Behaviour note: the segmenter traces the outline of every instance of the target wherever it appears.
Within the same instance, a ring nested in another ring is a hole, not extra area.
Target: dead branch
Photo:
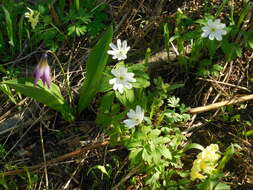
[[[198,107],[194,108],[191,108],[189,111],[191,114],[200,113],[216,109],[220,108],[224,106],[230,105],[242,102],[252,100],[253,98],[253,94],[244,96],[240,97],[237,97],[230,100],[220,102],[212,104],[205,106]]]

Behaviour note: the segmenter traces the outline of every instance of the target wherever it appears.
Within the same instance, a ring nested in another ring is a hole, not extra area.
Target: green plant
[[[85,81],[83,85],[80,90],[80,97],[78,107],[79,112],[83,111],[84,108],[86,108],[94,96],[97,92],[101,81],[102,73],[107,62],[108,56],[107,51],[112,38],[112,27],[110,27],[103,37],[100,40],[92,51],[87,61],[86,65],[87,73]]]
[[[39,102],[44,104],[55,110],[60,112],[62,114],[63,118],[70,121],[74,120],[75,116],[74,115],[76,111],[66,102],[64,98],[61,94],[59,87],[52,82],[50,86],[50,81],[47,80],[49,88],[45,88],[41,81],[39,81],[37,87],[35,86],[32,78],[17,78],[19,79],[7,80],[4,81],[0,84],[6,85],[11,88],[13,88],[18,92],[24,95],[32,98]],[[81,88],[79,105],[79,112],[81,112],[90,102],[99,89],[100,78],[102,77],[102,72],[107,62],[108,57],[106,53],[109,47],[109,43],[112,37],[112,27],[110,27],[99,41],[95,46],[88,59],[87,64],[87,77],[84,82],[84,86],[85,87]],[[94,75],[96,76],[96,80],[93,79]],[[95,84],[98,88],[93,88]],[[94,65],[94,62],[99,64]]]
[[[246,31],[243,26],[244,21],[249,12],[249,8],[251,5],[246,0],[243,4],[242,10],[239,13],[239,15],[234,15],[233,3],[227,0],[224,0],[216,9],[215,17],[211,15],[211,11],[215,8],[213,6],[207,3],[205,6],[206,11],[204,17],[200,19],[194,20],[188,17],[183,11],[179,9],[176,15],[176,20],[173,32],[168,30],[169,26],[164,23],[164,38],[166,51],[168,52],[169,46],[171,45],[177,55],[177,60],[179,64],[189,67],[197,68],[197,75],[206,77],[211,76],[218,76],[223,67],[219,64],[217,64],[217,60],[224,56],[228,62],[242,56],[243,48],[252,48],[252,31]],[[220,23],[219,16],[226,5],[229,5],[230,10],[229,19],[222,21],[228,25]],[[215,34],[215,30],[220,31]],[[238,40],[242,38],[242,41]],[[168,37],[170,33],[170,38]]]
[[[75,36],[87,35],[91,38],[96,37],[98,33],[105,28],[105,23],[107,19],[107,15],[104,11],[106,4],[97,1],[89,0],[85,3],[80,4],[78,0],[72,5],[67,7],[65,1],[63,0],[52,3],[51,1],[47,2],[41,0],[32,5],[28,1],[16,2],[13,0],[8,1],[3,1],[0,11],[0,20],[1,18],[0,26],[1,30],[0,35],[0,56],[2,61],[9,61],[19,54],[23,54],[38,48],[42,43],[45,48],[55,51],[59,48],[60,44],[65,41],[69,42]],[[61,9],[55,9],[59,4]]]

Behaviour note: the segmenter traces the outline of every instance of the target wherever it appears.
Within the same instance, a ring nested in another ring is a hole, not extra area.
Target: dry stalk
[[[248,89],[248,88],[237,85],[232,84],[220,81],[218,81],[210,79],[198,78],[200,80],[209,81],[207,82],[212,82],[225,85],[228,86],[229,86],[239,89],[244,90],[248,92],[250,92],[252,91]]]
[[[20,101],[20,102],[16,104],[17,105],[13,107],[2,115],[0,117],[0,123],[4,120],[5,120],[8,115],[12,113],[11,112],[18,106],[22,106],[20,105],[24,104],[27,99],[26,98]]]
[[[244,96],[240,97],[237,97],[230,100],[220,102],[212,104],[205,106],[198,107],[194,108],[191,108],[189,111],[189,113],[193,114],[200,113],[216,109],[220,108],[224,106],[230,105],[242,102],[252,100],[253,98],[253,94]]]
[[[43,137],[43,133],[41,125],[40,126],[40,137],[42,149],[43,158],[44,164],[45,179],[46,181],[46,187],[48,190],[49,184],[48,177],[47,166],[46,161],[47,163],[45,153],[44,141]]]
[[[108,145],[109,143],[109,139],[106,140],[101,142],[99,142],[95,143],[89,146],[84,147],[76,150],[72,152],[65,154],[54,159],[47,161],[46,166],[48,166],[61,161],[71,158],[75,157],[82,154],[83,153],[89,150],[98,148],[104,146]],[[44,162],[30,167],[28,167],[25,169],[21,169],[13,170],[5,172],[0,172],[0,175],[3,176],[11,176],[23,173],[27,171],[27,170],[30,171],[38,170],[39,169],[45,167],[45,163]]]

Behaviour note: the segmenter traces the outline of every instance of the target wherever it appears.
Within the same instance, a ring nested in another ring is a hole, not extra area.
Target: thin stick
[[[6,63],[3,63],[3,65],[6,65],[15,64],[23,60],[28,58],[37,53],[40,48],[39,46],[39,48],[29,54],[25,56],[14,60]]]
[[[72,103],[73,99],[73,95],[72,95],[70,86],[68,78],[66,73],[65,72],[63,67],[60,61],[57,56],[53,51],[49,50],[48,50],[45,52],[52,54],[54,57],[60,68],[62,73],[63,73],[64,77],[67,90],[69,97],[70,103]]]
[[[197,78],[200,80],[211,82],[212,82],[225,85],[228,86],[234,87],[240,89],[250,92],[252,92],[250,90],[245,87],[244,87],[237,85],[232,84],[220,81],[216,81],[211,79]]]
[[[84,161],[84,158],[73,173],[72,173],[70,178],[65,185],[64,184],[63,190],[66,190],[69,186],[70,183],[78,171],[78,169],[79,171]]]
[[[221,107],[234,104],[246,101],[251,100],[253,99],[253,94],[244,96],[241,97],[237,97],[230,100],[220,102],[212,104],[205,106],[198,107],[194,108],[191,108],[189,111],[191,114],[200,113],[216,109],[221,108]]]
[[[24,101],[28,100],[26,98],[20,101],[20,102],[16,104],[17,105],[13,107],[6,112],[2,115],[0,117],[0,124],[2,121],[3,120],[15,109],[16,109],[16,106],[20,106],[26,102]]]
[[[108,145],[109,144],[109,140],[105,140],[105,141],[100,142],[92,144],[92,145],[81,148],[69,153],[63,155],[51,160],[47,162],[47,166],[51,165],[57,162],[59,162],[65,160],[69,158],[72,158],[77,156],[89,150],[97,148]],[[0,177],[1,175],[6,176],[10,176],[15,175],[26,172],[26,171],[30,171],[39,169],[45,166],[44,162],[27,168],[26,169],[26,170],[23,169],[13,170],[5,172],[0,172]]]
[[[3,159],[1,160],[5,160],[7,156],[11,153],[13,149],[15,149],[17,145],[24,137],[35,124],[43,117],[45,116],[43,115],[47,112],[45,112],[41,115],[40,116],[40,117],[33,122],[29,127],[22,135],[12,147],[5,155]]]
[[[120,180],[120,182],[113,187],[112,186],[112,190],[117,190],[119,186],[125,182],[131,177],[139,171],[140,169],[141,168],[137,167],[135,168],[134,168],[125,176]]]
[[[40,125],[40,137],[42,149],[43,156],[44,166],[45,177],[46,183],[46,189],[48,189],[49,183],[48,178],[47,165],[46,161],[47,163],[46,159],[45,152],[44,142],[43,137],[42,127]]]

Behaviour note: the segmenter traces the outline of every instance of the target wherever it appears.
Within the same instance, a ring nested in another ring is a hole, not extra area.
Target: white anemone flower
[[[110,44],[110,48],[111,46],[112,50],[108,50],[107,53],[113,56],[112,58],[114,59],[118,59],[119,61],[121,60],[125,60],[127,57],[127,52],[131,49],[129,48],[131,47],[127,46],[127,42],[125,39],[122,43],[120,39],[118,39],[117,42],[117,47],[115,44],[111,43]]]
[[[127,128],[132,128],[138,125],[143,121],[144,117],[144,110],[138,105],[137,105],[135,110],[131,109],[130,110],[127,114],[127,115],[129,119],[124,120],[123,122]]]
[[[136,79],[134,77],[134,73],[128,72],[127,68],[126,68],[122,66],[111,70],[111,73],[116,77],[110,80],[109,79],[109,84],[112,84],[115,91],[118,90],[121,94],[123,93],[125,88],[130,89],[132,88],[132,82],[136,82]]]
[[[226,35],[227,33],[225,29],[226,25],[220,22],[220,19],[215,19],[217,20],[213,21],[209,19],[206,25],[207,26],[202,27],[203,34],[202,32],[201,36],[204,37],[209,37],[210,40],[214,40],[215,39],[219,41],[223,40],[222,39],[222,35]]]

